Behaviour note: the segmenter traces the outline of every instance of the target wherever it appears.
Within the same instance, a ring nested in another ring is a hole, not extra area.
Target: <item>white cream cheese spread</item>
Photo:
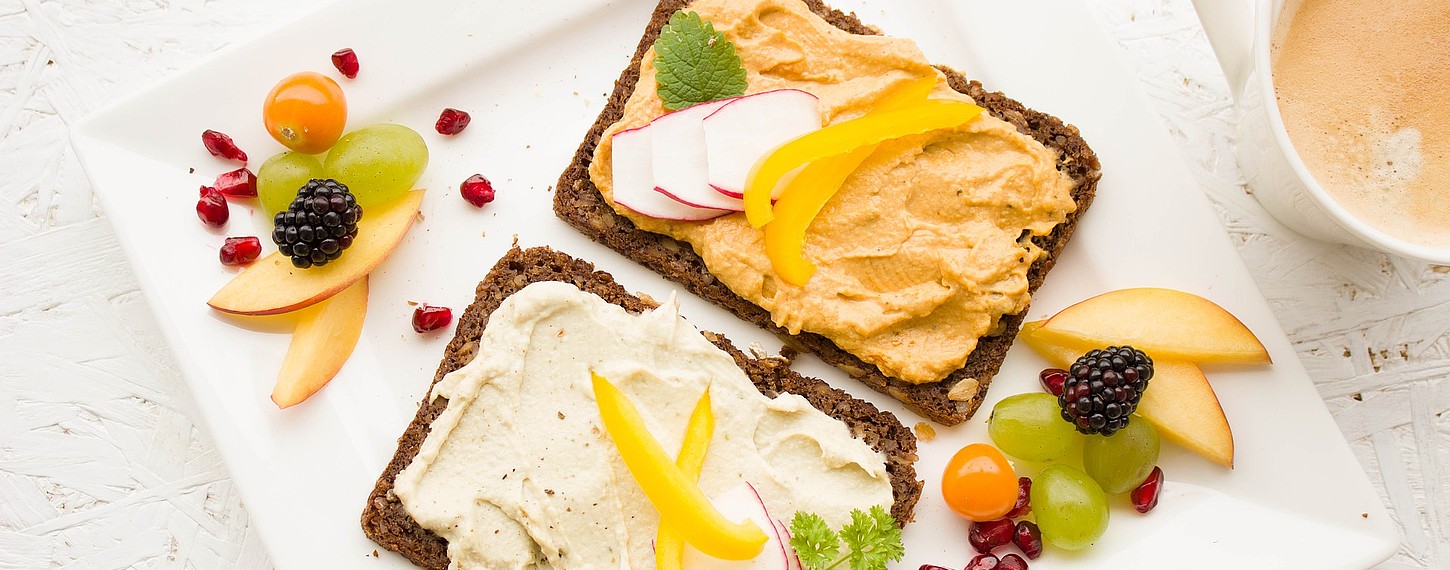
[[[530,285],[506,299],[490,317],[474,361],[443,378],[432,394],[449,399],[446,409],[434,422],[414,461],[397,476],[394,492],[412,518],[448,541],[452,568],[651,568],[658,515],[624,464],[601,423],[590,380],[591,369],[610,379],[635,403],[654,436],[671,455],[679,449],[689,414],[708,385],[717,422],[699,485],[707,495],[716,496],[745,481],[754,485],[773,517],[788,520],[795,511],[817,512],[835,527],[849,521],[850,510],[893,503],[892,489],[882,456],[850,434],[846,425],[820,412],[798,395],[784,394],[771,399],[761,394],[729,355],[712,344],[678,314],[674,299],[657,309],[637,315],[566,283],[548,282]]]

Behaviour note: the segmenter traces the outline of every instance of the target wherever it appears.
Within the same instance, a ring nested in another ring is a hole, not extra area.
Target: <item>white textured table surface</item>
[[[191,417],[189,397],[69,144],[67,125],[105,104],[318,5],[326,0],[0,0],[0,568],[271,568],[217,454]],[[1450,269],[1307,240],[1281,227],[1246,193],[1233,158],[1234,114],[1221,76],[1188,0],[1091,0],[1100,22],[1118,42],[1231,233],[1351,445],[1402,528],[1402,548],[1383,568],[1450,568],[1450,380]]]

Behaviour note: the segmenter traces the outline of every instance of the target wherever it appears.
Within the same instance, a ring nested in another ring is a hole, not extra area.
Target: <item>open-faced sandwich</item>
[[[816,0],[662,0],[612,96],[556,187],[555,213],[587,235],[851,374],[935,421],[956,425],[973,414],[1020,326],[1033,291],[1040,285],[1093,197],[1099,162],[1074,128],[929,62],[912,40],[887,37]]]
[[[853,523],[899,539],[897,526],[909,521],[922,488],[915,475],[916,439],[895,417],[822,382],[795,374],[781,358],[749,358],[721,336],[699,331],[678,316],[673,300],[662,305],[632,294],[590,264],[546,248],[510,251],[478,286],[476,300],[463,315],[432,385],[367,503],[361,522],[368,537],[425,568],[505,568],[648,567],[719,558],[766,560],[750,567],[787,569],[789,531],[798,516],[836,528]]]

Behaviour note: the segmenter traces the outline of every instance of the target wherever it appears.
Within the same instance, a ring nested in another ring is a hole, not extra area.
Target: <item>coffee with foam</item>
[[[1284,10],[1272,47],[1274,90],[1286,128],[1298,154],[1318,182],[1354,216],[1387,233],[1407,241],[1435,247],[1450,247],[1450,134],[1450,2],[1442,0],[1291,0]]]

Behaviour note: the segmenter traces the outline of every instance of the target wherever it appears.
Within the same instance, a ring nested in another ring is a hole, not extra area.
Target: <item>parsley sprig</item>
[[[837,533],[817,514],[797,511],[790,525],[791,543],[805,570],[831,570],[848,561],[850,570],[885,570],[888,562],[900,560],[904,555],[900,529],[895,520],[885,509],[878,505],[867,511],[856,509],[851,512],[851,521]],[[845,542],[847,553],[841,554],[841,542]]]
[[[708,21],[702,19],[696,12],[679,11],[674,13],[654,44],[657,91],[666,109],[673,111],[701,103],[743,95],[746,88],[746,72],[733,44]]]

